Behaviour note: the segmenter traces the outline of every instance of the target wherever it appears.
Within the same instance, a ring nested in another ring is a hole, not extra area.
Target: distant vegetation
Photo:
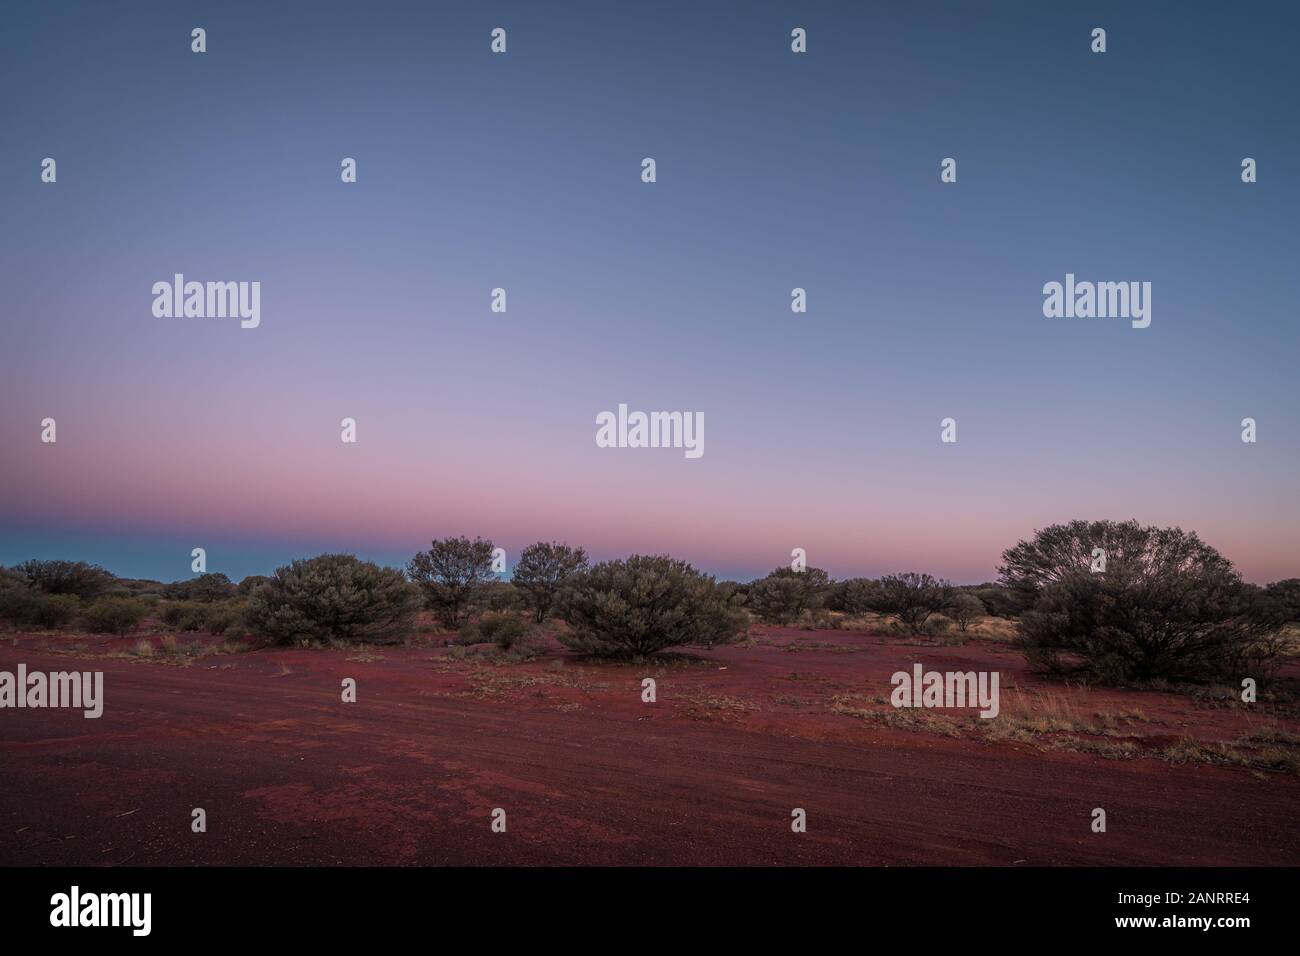
[[[267,576],[253,575],[236,584],[221,572],[207,573],[173,583],[117,578],[95,564],[34,559],[0,572],[0,621],[21,632],[75,628],[124,638],[143,628],[162,628],[175,647],[175,632],[218,635],[246,650],[248,642],[304,646],[340,642],[387,642],[412,638],[423,610],[438,623],[418,625],[421,633],[455,630],[458,653],[475,652],[474,644],[517,660],[537,655],[549,635],[570,649],[595,656],[645,657],[673,647],[720,645],[744,635],[751,620],[782,627],[841,627],[917,640],[1014,639],[1032,665],[1044,671],[1101,683],[1203,683],[1266,676],[1284,651],[1285,636],[1300,624],[1300,580],[1279,581],[1263,589],[1243,582],[1228,560],[1192,533],[1125,522],[1076,522],[1048,527],[1004,552],[998,581],[962,587],[920,571],[834,581],[823,568],[778,568],[754,582],[718,581],[669,556],[640,556],[590,565],[582,547],[542,541],[523,549],[509,579],[493,571],[493,542],[462,537],[435,540],[399,571],[338,553],[295,561]]]

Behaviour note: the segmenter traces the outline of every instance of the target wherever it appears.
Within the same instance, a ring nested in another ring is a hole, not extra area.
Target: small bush
[[[945,613],[956,624],[959,631],[965,632],[969,625],[985,614],[985,606],[974,594],[967,592],[961,592],[954,596],[951,602],[945,609]]]
[[[530,630],[519,617],[508,613],[490,613],[461,629],[459,643],[467,645],[483,643],[492,643],[503,650],[508,650],[524,641]]]
[[[242,628],[247,614],[247,604],[239,602],[229,602],[222,604],[210,605],[204,619],[204,627],[210,634],[222,634],[231,628]]]
[[[903,628],[919,634],[925,631],[927,622],[931,615],[938,614],[952,602],[953,588],[947,581],[935,578],[928,574],[912,572],[884,576],[879,580],[880,592],[877,607],[882,612],[896,615]]]
[[[665,556],[634,556],[627,559],[601,563],[573,577],[559,598],[559,614],[571,627],[557,637],[569,648],[601,656],[645,656],[678,645],[727,643],[744,628],[743,614],[720,595],[711,578],[684,562]]]
[[[67,625],[79,614],[81,603],[75,596],[68,594],[47,594],[32,589],[24,583],[14,587],[7,587],[0,591],[0,618],[19,630],[40,629],[57,629]]]
[[[414,583],[422,590],[426,604],[448,628],[459,628],[478,604],[487,583],[493,579],[492,564],[493,543],[476,538],[473,542],[464,537],[434,540],[429,550],[417,553],[408,565],[407,572]]]
[[[788,567],[780,567],[750,586],[745,606],[767,624],[789,625],[799,620],[804,613],[821,607],[829,586],[829,575],[822,569],[810,567],[803,571],[796,571]]]
[[[148,610],[147,604],[139,599],[123,597],[102,597],[90,605],[83,614],[83,621],[86,628],[93,633],[109,633],[124,637],[133,630],[144,618]]]
[[[344,554],[327,554],[279,567],[269,581],[253,593],[248,612],[248,622],[254,634],[278,644],[308,644],[332,640],[380,640],[390,638],[412,626],[418,599],[401,572]]]
[[[838,582],[831,586],[826,599],[826,605],[830,610],[843,612],[852,615],[862,615],[876,609],[880,596],[880,585],[874,580],[863,578],[853,578]]]
[[[81,602],[71,594],[45,594],[31,591],[15,595],[5,608],[3,615],[20,631],[55,631],[68,626],[81,611]]]
[[[164,592],[165,596],[172,600],[210,603],[229,599],[236,595],[236,588],[225,574],[217,572],[200,574],[196,577],[166,585]]]
[[[488,611],[498,612],[518,610],[524,606],[523,594],[512,583],[504,581],[494,581],[486,583],[480,595],[479,603],[482,608]]]
[[[207,630],[211,606],[195,601],[167,602],[161,607],[160,616],[163,622],[170,627],[180,630],[194,632]]]
[[[258,588],[270,580],[269,576],[261,575],[248,575],[242,579],[236,587],[236,594],[240,597],[248,597]]]
[[[98,565],[62,560],[37,560],[33,559],[17,565],[15,570],[24,576],[33,589],[52,595],[71,595],[88,601],[99,596],[113,586],[114,576]]]
[[[512,583],[521,592],[537,623],[542,623],[552,608],[567,579],[589,567],[585,549],[571,547],[566,544],[539,542],[523,550],[513,572]]]

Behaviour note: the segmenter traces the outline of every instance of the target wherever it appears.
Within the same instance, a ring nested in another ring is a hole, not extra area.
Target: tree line
[[[410,633],[423,610],[465,642],[492,641],[504,648],[517,647],[549,620],[563,622],[553,635],[572,650],[599,656],[647,656],[672,647],[721,645],[743,636],[751,619],[774,625],[816,626],[830,614],[887,616],[889,627],[920,635],[954,624],[960,632],[987,615],[1014,621],[1017,643],[1033,666],[1046,671],[1117,684],[1155,680],[1202,681],[1265,676],[1275,666],[1300,615],[1300,579],[1260,587],[1244,582],[1228,560],[1193,533],[1126,522],[1076,521],[1043,529],[1004,552],[997,582],[964,587],[919,571],[834,581],[823,568],[778,568],[754,582],[719,581],[668,555],[639,555],[592,564],[583,548],[541,541],[522,550],[508,582],[492,572],[493,542],[456,536],[433,541],[399,570],[340,553],[295,560],[266,576],[249,576],[237,584],[219,572],[169,584],[120,579],[86,562],[31,560],[0,572],[0,619],[19,629],[64,627],[75,620],[90,631],[126,635],[152,612],[168,626],[282,645],[394,640]],[[1105,554],[1104,570],[1097,570],[1097,551]]]

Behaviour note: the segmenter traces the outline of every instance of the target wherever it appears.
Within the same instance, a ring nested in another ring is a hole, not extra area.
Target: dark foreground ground
[[[363,650],[285,650],[146,660],[120,656],[133,641],[29,636],[0,645],[0,669],[103,670],[107,706],[98,721],[69,710],[0,710],[0,865],[455,864],[1300,865],[1295,815],[1300,799],[1296,774],[1180,760],[1192,741],[1294,739],[1295,719],[1162,693],[1098,691],[1047,683],[1028,676],[1018,655],[995,642],[923,647],[876,635],[756,628],[748,645],[700,651],[662,666],[588,664],[554,646],[534,663],[494,665],[474,655],[455,661],[441,645]],[[1004,730],[991,740],[987,724],[970,715],[908,723],[886,704],[890,674],[917,661],[937,670],[1000,670]],[[358,702],[340,702],[340,681],[357,679]],[[641,702],[641,679],[657,679],[657,703]],[[807,833],[790,832],[793,808],[807,810]],[[191,810],[206,810],[207,833],[191,832]],[[493,808],[506,810],[507,832],[491,832]],[[1107,833],[1091,832],[1092,810],[1107,813]]]

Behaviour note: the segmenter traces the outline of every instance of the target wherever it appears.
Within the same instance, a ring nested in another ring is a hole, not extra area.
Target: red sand
[[[695,661],[655,667],[585,663],[555,646],[536,663],[498,666],[447,659],[445,647],[374,649],[368,663],[364,651],[274,650],[199,658],[187,667],[100,656],[132,642],[30,636],[0,647],[0,669],[103,670],[106,702],[103,718],[87,721],[79,711],[0,710],[0,865],[421,864],[1297,865],[1300,860],[1294,817],[1300,802],[1300,779],[1236,768],[1176,765],[1152,758],[1122,760],[899,730],[832,711],[832,696],[888,696],[890,674],[918,662],[937,670],[996,670],[1002,673],[1004,712],[1012,686],[1067,698],[1078,712],[1138,710],[1159,723],[1140,732],[1228,739],[1262,723],[1254,714],[1203,708],[1170,694],[1070,689],[1031,678],[1017,653],[995,644],[919,648],[857,633],[756,628],[754,645],[694,651]],[[641,678],[657,678],[658,703],[641,703]],[[358,680],[358,702],[340,702],[341,678]],[[492,833],[489,814],[498,806],[507,812],[507,833]],[[1092,808],[1108,811],[1108,833],[1090,832]],[[808,833],[791,833],[791,809],[807,810]],[[206,809],[208,832],[190,832],[193,807]],[[76,642],[89,647],[76,655],[54,652]]]

